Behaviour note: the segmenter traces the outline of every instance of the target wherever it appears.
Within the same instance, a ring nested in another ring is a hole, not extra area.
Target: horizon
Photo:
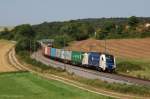
[[[33,24],[27,23],[21,23],[24,24],[36,25],[41,24],[45,22],[51,23],[54,22],[62,22],[73,21],[71,20],[75,21],[78,20],[91,19],[100,19],[104,18],[108,19],[113,18],[128,18],[132,16],[127,16],[129,17],[107,17],[93,18],[89,18],[75,19],[64,20],[54,21],[44,21],[40,23]],[[18,25],[0,25],[0,29],[2,27],[14,27]],[[141,18],[150,18],[150,17],[144,17],[142,16],[138,17],[140,16],[136,16],[134,17]],[[20,25],[22,24],[17,24]]]
[[[112,0],[114,1],[106,0],[78,0],[74,1],[66,0],[61,1],[57,0],[10,0],[5,0],[1,1],[0,2],[0,10],[1,14],[0,23],[1,21],[0,26],[15,26],[21,24],[32,24],[30,25],[39,24],[45,22],[59,22],[73,20],[93,18],[101,18],[105,17],[106,18],[110,18],[114,17],[115,18],[135,16],[140,17],[150,17],[150,13],[148,13],[150,8],[149,3],[150,5],[150,0],[138,0],[140,1],[134,0],[130,1],[130,0],[123,1],[119,0]]]

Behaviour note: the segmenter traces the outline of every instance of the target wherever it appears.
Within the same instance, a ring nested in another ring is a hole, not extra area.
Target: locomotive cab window
[[[102,62],[104,60],[102,56]]]
[[[106,55],[106,62],[109,63],[115,64],[114,63],[114,57],[111,55]]]

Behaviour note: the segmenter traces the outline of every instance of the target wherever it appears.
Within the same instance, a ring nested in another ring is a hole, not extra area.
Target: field
[[[123,58],[131,58],[146,59],[150,59],[150,38],[145,38],[147,39],[118,39],[106,40],[106,51],[111,54],[115,55],[116,57]],[[105,41],[103,40],[99,40],[90,39],[86,40],[74,42],[67,48],[69,49],[81,51],[92,51],[101,52],[105,52]]]
[[[0,26],[0,31],[3,31],[5,29],[3,28],[8,28],[8,30],[11,30],[15,27],[11,26]]]
[[[102,96],[95,94],[89,93],[91,92],[84,91],[74,87],[66,85],[66,84],[53,80],[47,80],[40,77],[36,75],[34,75],[30,73],[26,72],[27,73],[12,73],[0,74],[0,80],[1,78],[0,85],[0,99],[111,99],[108,97]]]
[[[145,38],[143,39],[118,39],[106,40],[106,52],[107,52],[115,56],[116,58],[117,63],[118,73],[123,73],[121,74],[129,75],[137,77],[146,79],[150,79],[150,43],[150,38]],[[105,41],[103,40],[87,39],[89,40],[86,40],[74,42],[71,43],[70,46],[69,46],[66,48],[70,50],[85,51],[92,51],[101,52],[105,52]]]
[[[16,71],[16,69],[10,65],[8,61],[8,56],[7,58],[8,55],[7,54],[10,49],[15,45],[9,42],[4,40],[0,40],[0,54],[1,52],[0,57],[0,72],[7,72]]]

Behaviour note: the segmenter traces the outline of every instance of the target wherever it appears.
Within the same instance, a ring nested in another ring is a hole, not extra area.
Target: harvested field
[[[4,40],[0,40],[0,72],[9,72],[16,71],[18,70],[15,68],[9,63],[8,59],[8,55],[7,55],[9,51],[9,50],[15,45],[10,42]]]
[[[116,57],[123,58],[121,57],[128,58],[145,59],[150,59],[150,38],[147,38],[143,39],[117,39],[107,40],[106,43],[106,51],[111,54],[115,55]],[[103,40],[99,40],[90,39],[86,40],[74,42],[66,49],[81,51],[92,51],[101,52],[105,52],[105,41]]]

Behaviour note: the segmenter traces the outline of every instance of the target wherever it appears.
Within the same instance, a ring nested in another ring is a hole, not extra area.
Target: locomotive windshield
[[[106,63],[113,64],[114,64],[114,57],[111,55],[106,55]]]

